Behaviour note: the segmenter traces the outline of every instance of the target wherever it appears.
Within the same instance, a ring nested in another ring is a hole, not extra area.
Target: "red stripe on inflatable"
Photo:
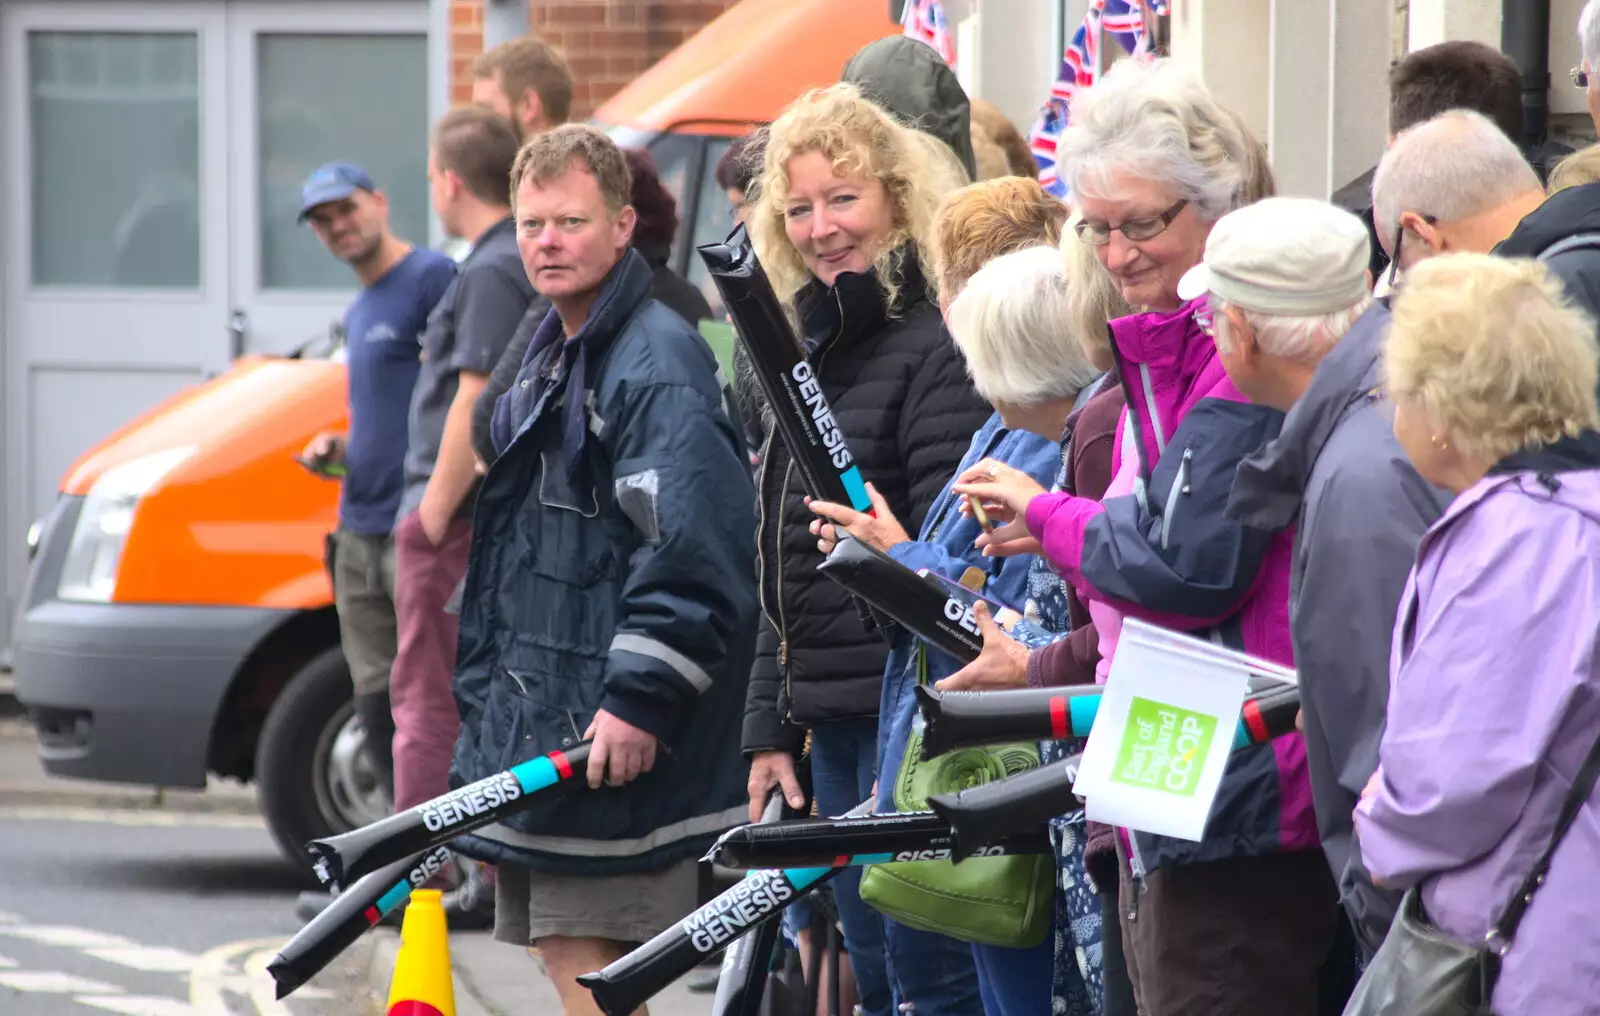
[[[831,867],[846,867],[850,866],[850,862],[852,855],[838,855],[834,860]]]
[[[1066,699],[1062,696],[1053,696],[1049,701],[1051,725],[1053,739],[1058,740],[1068,739],[1070,732]]]
[[[387,1011],[387,1016],[444,1016],[443,1011],[430,1003],[412,1000],[401,1000],[391,1005]]]
[[[365,916],[370,926],[375,926],[381,919],[381,915],[376,907],[369,907],[365,912]]]
[[[570,779],[573,774],[571,765],[562,752],[556,751],[551,752],[549,756],[556,768],[561,779],[563,780]]]
[[[1271,739],[1269,731],[1260,710],[1259,704],[1255,702],[1245,702],[1242,711],[1242,716],[1253,739],[1258,743],[1265,743]]]

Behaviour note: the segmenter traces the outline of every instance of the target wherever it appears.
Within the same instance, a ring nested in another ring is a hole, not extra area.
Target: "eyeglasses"
[[[1196,323],[1207,336],[1215,337],[1215,313],[1212,308],[1209,299],[1198,304],[1193,313],[1193,317]]]
[[[1394,251],[1390,262],[1388,283],[1391,290],[1398,286],[1398,273],[1403,240],[1406,230],[1403,224],[1397,224]],[[1436,226],[1438,221],[1437,217],[1432,215],[1423,215],[1419,217],[1429,226]]]
[[[1582,89],[1587,89],[1589,82],[1589,75],[1582,65],[1571,69],[1569,73],[1572,82],[1575,87]]]
[[[1121,232],[1127,240],[1135,243],[1149,241],[1164,232],[1188,204],[1188,199],[1181,199],[1167,210],[1155,216],[1129,220],[1117,226],[1098,225],[1081,218],[1074,228],[1080,240],[1093,245],[1104,245],[1110,242],[1112,232]]]

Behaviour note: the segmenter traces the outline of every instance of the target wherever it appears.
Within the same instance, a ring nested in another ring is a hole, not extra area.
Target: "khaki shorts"
[[[700,905],[698,862],[691,858],[657,871],[615,876],[593,877],[550,874],[515,865],[496,865],[496,909],[494,935],[495,940],[521,946],[535,945],[542,937],[592,938],[632,944],[647,941],[692,913]]]

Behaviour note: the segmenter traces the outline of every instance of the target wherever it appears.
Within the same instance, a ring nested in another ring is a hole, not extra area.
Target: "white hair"
[[[1497,208],[1521,195],[1542,189],[1537,175],[1517,147],[1492,121],[1475,111],[1455,108],[1401,132],[1383,157],[1374,176],[1372,195],[1375,226],[1386,248],[1392,253],[1401,214],[1408,212],[1432,216],[1443,222],[1460,221]]]
[[[1179,197],[1189,200],[1202,220],[1213,222],[1244,203],[1251,155],[1236,118],[1219,105],[1196,75],[1169,60],[1126,60],[1113,67],[1100,81],[1080,93],[1070,104],[1069,123],[1058,144],[1058,161],[1073,192],[1104,198],[1115,197],[1112,176],[1118,173],[1169,185]]]
[[[1069,281],[1061,258],[1053,247],[1041,245],[993,258],[977,271],[949,307],[950,330],[965,359],[967,369],[979,394],[993,405],[1006,404],[1025,408],[1074,397],[1099,374],[1072,331],[1072,311],[1068,297]]]
[[[1369,294],[1348,308],[1330,313],[1304,316],[1275,315],[1234,307],[1242,316],[1253,332],[1257,343],[1265,354],[1313,366],[1320,362],[1374,302]],[[1233,344],[1231,323],[1222,310],[1231,306],[1224,303],[1218,306],[1213,316],[1216,344],[1224,351],[1231,351]]]
[[[1600,73],[1600,0],[1588,0],[1579,18],[1578,31],[1582,57],[1587,63],[1591,73]]]

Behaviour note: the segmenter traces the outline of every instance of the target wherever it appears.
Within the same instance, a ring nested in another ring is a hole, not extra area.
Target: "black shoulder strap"
[[[1508,949],[1537,889],[1542,885],[1549,870],[1553,856],[1592,792],[1600,775],[1600,740],[1597,740],[1577,775],[1560,811],[1550,843],[1516,893],[1497,924],[1491,929],[1486,938],[1486,944],[1492,953],[1502,956]]]

